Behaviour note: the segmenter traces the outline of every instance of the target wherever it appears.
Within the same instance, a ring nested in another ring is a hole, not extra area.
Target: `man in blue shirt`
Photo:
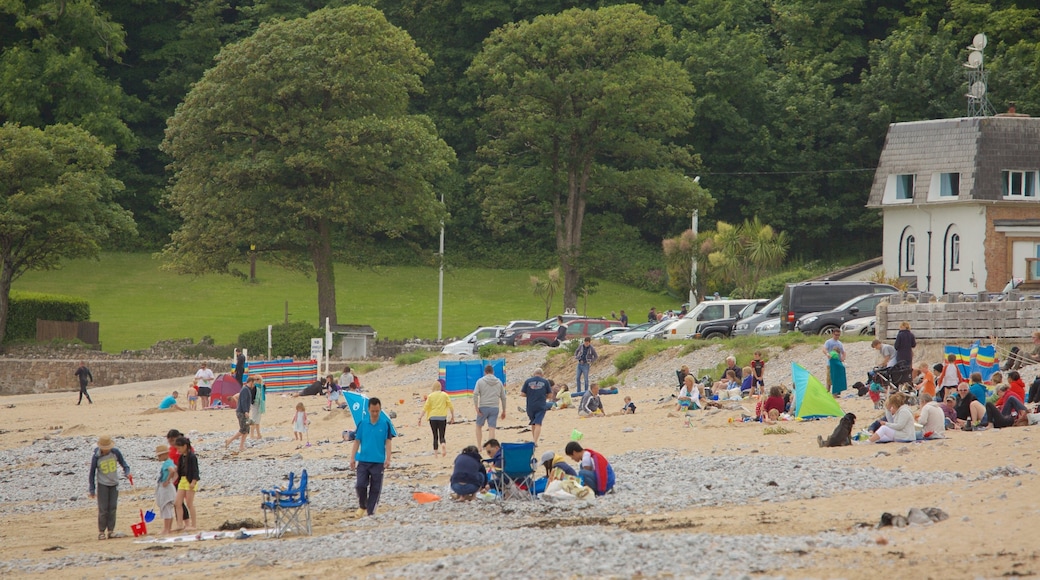
[[[543,371],[539,368],[534,371],[533,376],[524,382],[520,393],[526,397],[526,410],[531,428],[533,442],[537,445],[543,420],[547,409],[546,401],[552,398],[552,390],[549,381],[543,377]]]
[[[350,468],[356,470],[356,489],[360,506],[355,515],[359,518],[373,515],[380,496],[385,469],[389,467],[392,451],[391,439],[396,436],[396,432],[388,417],[381,413],[381,401],[374,397],[368,400],[368,413],[356,427],[356,433],[351,453]]]
[[[158,407],[161,410],[174,409],[179,410],[183,410],[177,403],[177,398],[179,394],[177,391],[173,391],[171,395],[164,398],[160,403]]]

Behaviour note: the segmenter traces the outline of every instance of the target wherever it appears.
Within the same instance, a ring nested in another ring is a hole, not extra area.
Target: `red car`
[[[588,337],[596,334],[610,327],[621,326],[620,321],[604,319],[581,318],[564,323],[567,328],[566,340]],[[551,329],[548,325],[545,329],[529,329],[520,331],[516,338],[516,345],[538,345],[549,346],[554,344],[556,340],[558,324],[552,322]]]

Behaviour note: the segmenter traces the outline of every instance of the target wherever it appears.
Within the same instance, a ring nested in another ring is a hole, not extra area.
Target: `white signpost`
[[[321,360],[324,349],[324,338],[311,338],[311,344],[310,355],[313,360],[317,361],[316,368],[316,380],[320,380],[321,366]]]

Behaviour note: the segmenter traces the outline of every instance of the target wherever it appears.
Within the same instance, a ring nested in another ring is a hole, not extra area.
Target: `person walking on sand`
[[[258,374],[250,376],[249,381],[254,384],[253,396],[253,400],[250,406],[250,426],[252,439],[262,439],[261,430],[261,422],[262,416],[266,411],[266,388],[263,383],[263,377]]]
[[[448,451],[446,445],[446,426],[449,420],[448,416],[450,411],[450,422],[454,424],[454,409],[450,396],[442,390],[441,381],[435,381],[431,392],[427,397],[418,421],[417,426],[421,425],[423,417],[427,417],[430,425],[433,437],[433,447],[434,455],[441,455],[446,457]]]
[[[122,454],[114,445],[112,438],[106,434],[98,437],[97,446],[92,455],[88,480],[88,494],[91,499],[97,498],[98,506],[98,540],[117,537],[115,531],[117,513],[119,477],[117,468],[122,467],[125,478],[130,479],[130,469]]]
[[[368,417],[356,426],[355,439],[351,451],[350,468],[356,471],[356,489],[359,505],[355,514],[357,518],[374,515],[380,496],[385,471],[390,465],[392,453],[392,438],[397,436],[396,430],[388,418],[381,411],[381,401],[373,396],[368,402]]]
[[[225,450],[235,439],[240,439],[240,445],[239,452],[245,451],[246,441],[249,431],[249,413],[252,402],[253,386],[252,380],[243,385],[237,397],[236,414],[238,421],[239,431],[225,442]]]
[[[826,377],[826,386],[829,392],[831,391],[832,383],[830,368],[831,352],[838,352],[840,362],[844,363],[846,357],[846,353],[843,344],[840,340],[841,330],[836,328],[832,330],[832,337],[825,342],[822,349],[828,361]]]
[[[585,337],[583,342],[577,349],[575,353],[575,358],[577,362],[576,383],[576,390],[581,391],[588,391],[589,387],[589,374],[591,365],[598,359],[598,354],[591,343],[591,337]],[[584,389],[582,389],[582,376],[585,377]]]
[[[302,444],[307,438],[306,444],[309,447],[309,439],[307,436],[307,428],[310,422],[307,416],[304,404],[302,402],[296,404],[296,410],[292,422],[294,433],[294,440]]]
[[[532,440],[537,447],[543,420],[547,410],[547,404],[552,398],[552,391],[549,381],[543,377],[542,368],[534,369],[533,376],[524,381],[520,394],[526,398],[526,412],[528,416],[532,435]]]
[[[490,365],[485,365],[485,375],[475,383],[473,396],[476,413],[476,440],[478,449],[482,447],[483,436],[483,426],[487,422],[490,439],[496,439],[497,419],[506,419],[506,407],[507,403],[504,385],[494,374],[494,368]],[[501,414],[499,417],[499,409],[501,409]]]
[[[198,395],[201,400],[201,407],[204,409],[210,406],[210,397],[215,377],[213,371],[209,369],[206,362],[202,362],[199,369],[196,373],[194,378],[197,382],[198,388]]]
[[[194,499],[197,489],[200,476],[197,456],[192,449],[191,443],[188,438],[181,436],[174,442],[179,454],[177,471],[178,477],[177,494],[174,501],[177,527],[174,531],[184,530],[189,531],[195,530],[197,526],[197,519]],[[186,521],[181,516],[181,504],[187,510],[189,517]]]
[[[87,385],[95,380],[87,367],[85,361],[80,361],[80,365],[73,374],[78,378],[80,388],[79,399],[76,405],[80,405],[85,395],[89,404],[92,404],[92,400],[87,390]]]

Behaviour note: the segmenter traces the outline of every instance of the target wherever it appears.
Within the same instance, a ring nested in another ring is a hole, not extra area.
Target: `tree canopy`
[[[113,157],[113,148],[106,146],[86,131],[68,124],[52,125],[42,129],[6,123],[0,126],[0,343],[5,336],[11,283],[27,271],[56,268],[63,258],[97,257],[103,243],[116,233],[133,233],[135,226],[131,215],[112,200],[123,184],[106,174]]]
[[[697,166],[697,158],[690,149],[674,144],[674,138],[685,133],[692,121],[691,82],[679,63],[662,56],[674,42],[670,28],[632,4],[591,10],[575,9],[500,28],[491,34],[468,72],[481,86],[483,137],[479,153],[486,162],[474,174],[484,194],[486,216],[499,228],[522,228],[526,223],[553,220],[556,250],[563,274],[564,309],[576,309],[582,250],[583,221],[588,208],[633,205],[658,207],[660,212],[687,213],[696,207],[707,208],[711,200],[684,172]]]
[[[355,262],[361,257],[350,253],[350,242],[375,233],[397,238],[417,229],[438,227],[445,212],[433,192],[433,180],[446,171],[455,158],[452,150],[440,139],[430,118],[409,112],[410,97],[422,92],[421,78],[430,63],[408,35],[371,8],[352,6],[312,12],[306,18],[262,24],[254,36],[223,48],[212,67],[193,88],[170,121],[163,148],[173,159],[174,180],[168,200],[184,222],[163,252],[171,267],[184,273],[234,272],[251,245],[269,258],[301,266],[305,259],[317,277],[320,321],[337,321],[333,251]]]

